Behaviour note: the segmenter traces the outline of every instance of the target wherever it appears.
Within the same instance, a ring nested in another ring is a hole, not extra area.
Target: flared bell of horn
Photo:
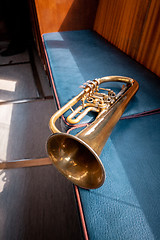
[[[53,163],[58,170],[69,180],[75,184],[83,188],[89,189],[93,189],[98,188],[104,183],[105,177],[105,172],[103,166],[99,157],[93,149],[87,144],[78,137],[63,133],[57,133],[50,136],[47,143],[47,148],[49,155]]]

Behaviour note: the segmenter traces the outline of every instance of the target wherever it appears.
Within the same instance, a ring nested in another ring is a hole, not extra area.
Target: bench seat
[[[106,41],[95,32],[88,30],[83,30],[79,31],[59,32],[43,34],[42,38],[46,55],[47,65],[49,69],[51,79],[58,106],[60,108],[81,91],[78,87],[88,80],[101,77],[113,75],[127,76],[137,80],[140,86],[138,91],[129,104],[121,119],[117,124],[113,131],[104,148],[100,157],[106,171],[106,180],[103,186],[95,190],[87,190],[79,188],[77,197],[81,200],[80,210],[82,219],[84,217],[83,227],[86,239],[96,240],[111,239],[111,240],[118,239],[126,240],[131,239],[160,239],[159,219],[160,213],[160,206],[159,202],[160,196],[160,163],[159,159],[160,153],[159,143],[160,131],[160,114],[154,114],[160,112],[160,96],[159,92],[160,80],[157,76],[116,48]],[[89,116],[83,121],[88,122],[93,119],[93,116]],[[74,130],[69,133],[76,134],[77,130]],[[112,84],[108,86],[112,88]]]
[[[92,80],[96,78],[113,75],[126,76],[137,80],[140,86],[139,90],[133,100],[129,104],[123,116],[127,116],[160,108],[159,94],[160,82],[158,77],[154,74],[109,43],[92,30],[82,30],[80,31],[73,31],[59,32],[43,34],[43,40],[48,60],[50,67],[51,75],[53,78],[60,104],[61,107],[80,92],[79,86],[88,80]]]
[[[88,234],[90,240],[107,239],[111,240],[116,239],[126,240],[131,239],[137,240],[141,239],[145,240],[160,239],[159,219],[160,213],[160,150],[159,146],[160,130],[160,114],[150,116],[121,120],[117,123],[100,156],[101,160],[106,172],[106,179],[102,187],[95,190],[85,190],[79,187],[79,192]],[[71,133],[75,135],[75,131]]]

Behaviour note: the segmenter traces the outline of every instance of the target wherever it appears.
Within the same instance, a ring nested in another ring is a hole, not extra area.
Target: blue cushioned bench
[[[83,225],[85,236],[92,240],[115,239],[138,239],[160,239],[160,206],[159,202],[160,196],[160,149],[159,145],[160,129],[160,80],[157,76],[110,44],[93,31],[87,30],[49,33],[42,35],[47,62],[54,91],[57,102],[59,108],[65,104],[76,95],[80,92],[79,86],[90,79],[113,75],[127,76],[137,80],[140,86],[139,90],[129,104],[121,119],[115,127],[100,156],[106,171],[106,180],[103,186],[95,190],[76,189],[78,199],[80,197],[82,208],[83,212],[81,216],[85,221]],[[89,123],[93,116],[89,116],[84,120]],[[74,134],[78,131],[74,130],[69,133]]]

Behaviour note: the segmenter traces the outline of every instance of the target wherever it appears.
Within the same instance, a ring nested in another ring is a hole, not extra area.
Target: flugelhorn
[[[89,189],[95,189],[101,187],[105,180],[105,171],[102,163],[99,157],[104,146],[114,127],[122,115],[131,99],[138,90],[139,86],[136,80],[127,77],[119,76],[110,76],[87,81],[83,86],[83,91],[77,95],[51,117],[49,124],[50,128],[53,133],[49,138],[47,142],[47,148],[48,154],[53,164],[68,180],[82,188]],[[70,108],[73,112],[67,117],[67,121],[72,124],[75,124],[82,120],[83,117],[91,111],[97,112],[97,116],[94,121],[81,131],[74,136],[69,134],[60,132],[56,126],[56,120],[69,110]],[[112,89],[100,88],[100,84],[106,82],[122,82],[123,85],[117,95]],[[72,107],[79,102],[82,103],[75,109]]]

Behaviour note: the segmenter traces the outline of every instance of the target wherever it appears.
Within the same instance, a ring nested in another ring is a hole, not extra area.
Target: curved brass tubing
[[[75,184],[83,188],[90,189],[94,189],[99,187],[105,182],[105,171],[100,159],[99,156],[104,146],[114,127],[125,110],[129,102],[139,88],[137,81],[127,77],[119,76],[109,76],[106,77],[95,79],[86,83],[83,91],[75,97],[59,110],[51,117],[49,124],[51,130],[54,134],[49,137],[47,144],[47,150],[50,158],[58,170],[68,179]],[[96,119],[87,127],[80,132],[75,136],[60,132],[55,125],[57,119],[61,116],[80,100],[82,101],[82,106],[78,107],[79,109],[68,118],[72,124],[73,117],[77,114],[78,110],[86,107],[90,108],[81,113],[80,116],[76,122],[80,120],[82,114],[82,117],[92,110],[98,112]],[[122,82],[126,84],[117,95],[113,94],[113,91],[108,90],[108,95],[98,93],[100,84],[106,82],[118,82]],[[90,103],[89,99],[93,99],[92,103]]]

